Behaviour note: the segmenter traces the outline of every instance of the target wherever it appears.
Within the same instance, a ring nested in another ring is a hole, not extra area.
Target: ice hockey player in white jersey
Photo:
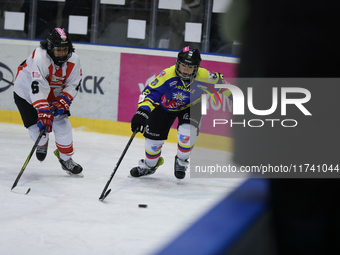
[[[68,118],[70,114],[69,108],[78,93],[79,88],[82,78],[82,64],[73,46],[66,29],[60,28],[53,28],[49,33],[46,40],[40,42],[40,47],[36,48],[28,58],[18,67],[18,72],[14,84],[14,99],[22,118],[24,126],[28,129],[30,138],[35,142],[42,130],[45,130],[45,134],[40,141],[37,148],[36,156],[39,161],[43,161],[46,157],[48,148],[49,134],[53,130],[57,149],[54,152],[60,162],[62,169],[66,171],[69,175],[73,175],[83,177],[83,168],[70,157],[74,154],[72,128]]]

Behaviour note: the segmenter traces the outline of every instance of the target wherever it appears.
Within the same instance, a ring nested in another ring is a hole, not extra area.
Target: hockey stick
[[[15,181],[11,189],[13,192],[13,189],[17,186],[18,182],[27,166],[30,160],[40,141],[42,137],[45,133],[45,128],[43,128],[40,133],[28,156]],[[28,194],[30,192],[30,188],[28,188],[26,192],[19,192],[17,193],[21,193]]]
[[[138,129],[134,131],[125,148],[122,154],[117,163],[115,168],[112,173],[103,190],[99,198],[100,201],[102,201],[108,196],[111,191],[111,189],[107,190],[107,189],[115,174],[121,162],[132,142],[132,141],[137,133],[139,132]]]

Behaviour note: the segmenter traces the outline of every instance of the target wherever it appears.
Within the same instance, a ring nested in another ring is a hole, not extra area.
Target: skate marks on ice
[[[135,138],[109,186],[112,191],[103,203],[97,200],[118,160],[129,138],[74,130],[74,145],[75,149],[74,160],[84,167],[84,178],[72,178],[63,170],[53,152],[55,148],[53,132],[50,138],[48,153],[44,162],[38,162],[34,154],[17,187],[31,187],[29,195],[20,196],[9,191],[32,145],[26,129],[20,125],[0,123],[0,226],[2,230],[0,234],[0,248],[3,254],[66,254],[134,254],[139,255],[150,254],[179,234],[227,194],[236,188],[242,180],[224,179],[195,179],[187,177],[178,184],[173,172],[174,156],[176,152],[176,144],[165,143],[162,152],[165,162],[153,175],[142,179],[128,178],[130,169],[138,164],[139,159],[144,158],[144,140]],[[145,204],[148,208],[139,208],[138,204]]]

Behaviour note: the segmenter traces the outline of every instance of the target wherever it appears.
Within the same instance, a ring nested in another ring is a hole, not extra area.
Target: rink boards
[[[127,136],[131,135],[129,123],[136,110],[138,98],[141,91],[148,82],[159,74],[162,70],[175,63],[178,52],[167,50],[154,50],[138,48],[82,44],[75,43],[76,52],[80,57],[83,67],[83,78],[79,93],[72,104],[71,110],[72,116],[71,121],[74,128],[82,127],[85,131],[90,131]],[[230,103],[224,98],[221,104],[214,105],[213,100],[208,99],[208,116],[204,116],[200,132],[200,138],[197,142],[196,146],[211,148],[227,151],[232,151],[232,134],[227,129],[227,135],[215,129],[213,131],[207,124],[216,115],[226,114],[230,116],[231,109]],[[33,40],[0,39],[1,50],[0,55],[0,70],[3,78],[9,81],[13,81],[16,74],[17,67],[39,45],[39,41]],[[234,77],[239,59],[227,56],[202,54],[202,61],[201,66],[213,72],[223,73],[227,77]],[[3,80],[0,83],[0,122],[21,123],[13,98],[11,86]],[[172,129],[169,138],[170,142],[177,142],[176,130]]]

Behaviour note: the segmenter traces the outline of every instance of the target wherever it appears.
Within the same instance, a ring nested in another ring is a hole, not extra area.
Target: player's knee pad
[[[191,148],[195,143],[197,139],[197,129],[195,126],[188,124],[183,124],[178,127],[178,131],[177,135],[178,143],[179,145],[187,148]]]
[[[164,140],[154,140],[147,138],[145,138],[145,150],[146,158],[149,159],[158,159],[161,154],[162,147],[164,143]]]

